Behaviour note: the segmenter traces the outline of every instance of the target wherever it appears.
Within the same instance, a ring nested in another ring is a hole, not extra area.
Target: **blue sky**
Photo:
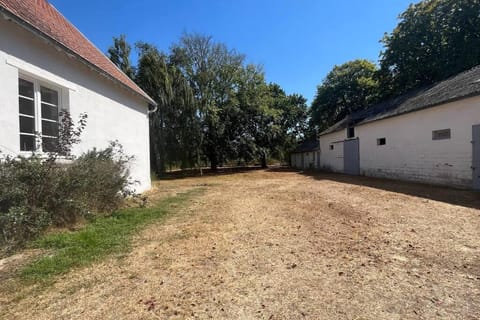
[[[396,25],[398,15],[406,9],[413,0],[224,0],[171,0],[167,1],[149,0],[84,0],[80,1],[62,0],[50,0],[64,15],[98,47],[105,52],[112,42],[112,37],[124,33],[130,43],[141,41],[152,43],[167,52],[172,43],[176,42],[183,32],[195,32],[209,35],[246,55],[248,62],[264,65],[267,81],[279,83],[288,93],[301,93],[311,102],[315,94],[317,86],[334,66],[357,58],[364,58],[377,62],[379,53],[382,47],[379,41],[385,32],[391,32]]]

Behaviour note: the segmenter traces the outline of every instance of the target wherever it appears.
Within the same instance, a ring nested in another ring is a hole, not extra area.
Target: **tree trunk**
[[[210,162],[211,171],[215,172],[216,170],[217,172],[218,167],[218,163],[216,159],[211,159]]]
[[[262,151],[261,162],[261,167],[265,169],[266,168],[268,168],[267,162],[267,158],[266,153],[265,151]]]
[[[211,171],[215,172],[216,170],[217,172],[218,165],[219,163],[217,154],[216,150],[211,150],[209,156]]]

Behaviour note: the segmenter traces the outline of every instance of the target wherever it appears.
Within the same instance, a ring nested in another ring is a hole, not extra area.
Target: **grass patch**
[[[160,219],[171,213],[177,212],[179,206],[203,190],[197,188],[160,201],[152,208],[131,208],[120,210],[108,217],[98,217],[91,221],[82,229],[78,231],[46,235],[34,243],[35,247],[49,250],[51,254],[40,258],[25,267],[19,274],[22,279],[28,281],[48,281],[54,276],[66,273],[73,268],[85,266],[101,260],[110,255],[123,253],[131,247],[131,236],[142,227],[149,223]]]

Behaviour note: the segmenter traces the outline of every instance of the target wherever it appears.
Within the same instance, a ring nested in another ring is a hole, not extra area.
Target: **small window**
[[[347,130],[347,138],[354,138],[355,136],[355,128],[353,127],[348,127]]]
[[[436,130],[432,131],[432,140],[441,140],[450,139],[451,137],[451,129],[444,129],[440,130]]]
[[[333,144],[329,146],[330,151],[331,150],[334,150],[334,145]]]
[[[386,145],[386,138],[378,138],[377,141],[377,145]]]

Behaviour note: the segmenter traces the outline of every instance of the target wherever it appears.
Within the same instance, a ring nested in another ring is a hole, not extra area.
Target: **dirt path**
[[[473,193],[377,180],[330,175],[305,176],[294,172],[253,171],[231,175],[163,181],[157,185],[160,195],[203,185],[206,189],[205,194],[191,202],[180,215],[169,219],[165,224],[151,226],[137,237],[133,251],[125,257],[113,258],[101,264],[70,273],[38,296],[25,298],[5,306],[11,319],[304,319],[480,319],[480,213],[476,197]]]

